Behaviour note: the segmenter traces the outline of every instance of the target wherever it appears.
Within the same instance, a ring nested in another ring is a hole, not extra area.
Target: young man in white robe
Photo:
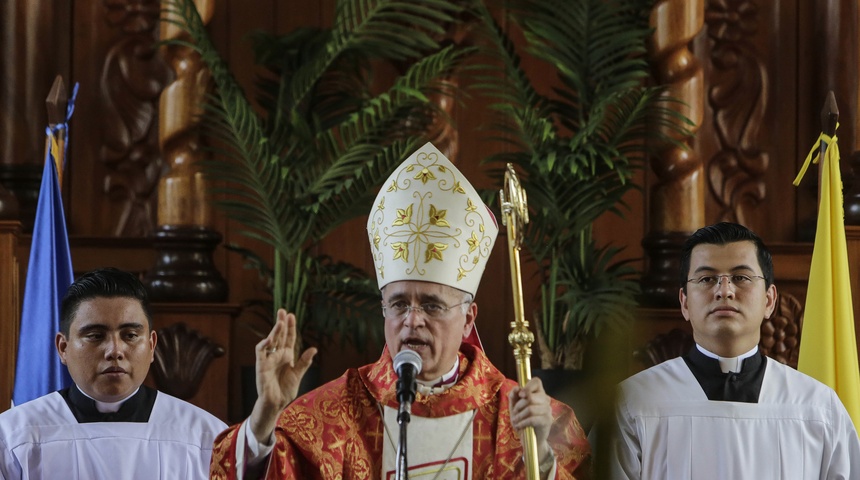
[[[134,275],[111,268],[86,273],[73,283],[62,301],[60,331],[56,336],[56,347],[74,382],[73,386],[20,405],[0,414],[0,480],[56,478],[83,479],[207,479],[214,438],[227,426],[222,421],[205,411],[186,402],[142,385],[153,359],[157,337],[152,328],[150,308],[146,289]]]
[[[679,300],[684,318],[691,323],[696,344],[687,355],[659,364],[620,383],[616,414],[618,424],[612,452],[613,479],[750,479],[799,480],[860,478],[860,441],[848,413],[833,390],[810,377],[763,355],[758,349],[761,322],[773,314],[777,298],[771,255],[757,234],[738,224],[721,223],[700,229],[687,240],[682,251]]]

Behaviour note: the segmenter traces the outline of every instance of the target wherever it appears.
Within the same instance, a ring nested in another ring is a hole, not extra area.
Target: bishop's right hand
[[[295,354],[296,330],[296,318],[292,313],[288,314],[284,309],[279,309],[276,322],[268,336],[256,345],[256,384],[258,397],[256,401],[249,420],[251,429],[258,442],[268,446],[278,418],[283,409],[296,398],[301,380],[311,364],[317,349],[312,347],[305,350],[298,359]]]

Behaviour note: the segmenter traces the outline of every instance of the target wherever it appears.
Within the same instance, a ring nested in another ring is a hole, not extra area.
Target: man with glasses
[[[406,160],[384,184],[369,214],[368,235],[380,290],[386,346],[378,362],[348,371],[341,377],[295,400],[299,382],[316,350],[310,348],[294,364],[295,318],[282,310],[271,334],[257,345],[257,375],[258,399],[248,420],[221,435],[213,451],[212,478],[290,478],[313,479],[390,479],[394,473],[399,431],[395,373],[391,359],[406,348],[417,353],[422,361],[408,432],[408,477],[432,479],[495,479],[524,478],[523,450],[518,433],[525,427],[533,427],[537,437],[540,477],[566,479],[586,476],[590,451],[583,431],[570,408],[550,398],[536,377],[523,388],[503,376],[489,361],[476,341],[475,324],[478,308],[473,299],[498,232],[495,218],[463,175],[429,142]],[[509,321],[496,319],[497,328],[504,328]]]
[[[616,411],[618,426],[613,443],[613,479],[837,479],[860,478],[860,445],[855,427],[835,392],[814,379],[763,355],[758,349],[761,322],[773,314],[777,300],[771,254],[757,235],[739,224],[721,223],[697,230],[686,242],[682,250],[679,299],[684,318],[691,323],[696,345],[683,357],[669,360],[621,382]]]

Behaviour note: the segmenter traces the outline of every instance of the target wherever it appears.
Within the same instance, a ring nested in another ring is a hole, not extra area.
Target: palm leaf
[[[254,33],[255,60],[264,69],[254,88],[261,115],[248,99],[213,46],[191,0],[169,0],[169,21],[182,25],[191,40],[173,42],[195,48],[210,71],[215,88],[205,107],[204,132],[214,143],[212,159],[203,163],[204,171],[212,181],[216,205],[245,228],[244,235],[264,241],[275,249],[273,304],[294,310],[301,322],[308,321],[318,335],[347,334],[375,335],[373,327],[354,319],[369,316],[378,321],[378,305],[371,310],[371,298],[379,299],[373,280],[360,276],[357,269],[315,257],[308,250],[337,226],[370,210],[371,193],[424,136],[424,128],[437,118],[430,97],[453,94],[441,78],[452,74],[470,50],[440,47],[439,42],[461,8],[449,0],[339,0],[332,30],[302,28],[282,36]],[[408,70],[380,93],[372,83],[374,62],[392,60],[410,63]]]
[[[541,267],[543,287],[540,327],[553,352],[574,338],[600,333],[602,328],[630,321],[636,292],[635,271],[625,262],[612,262],[619,250],[595,245],[592,239],[592,224],[607,212],[622,214],[624,194],[635,188],[633,177],[645,162],[648,135],[661,135],[649,128],[649,123],[680,137],[686,134],[677,116],[665,115],[670,110],[661,104],[662,89],[646,85],[649,69],[645,56],[647,39],[650,34],[647,16],[652,0],[515,0],[505,3],[510,18],[526,39],[524,52],[548,64],[558,77],[551,96],[535,92],[509,37],[481,3],[475,10],[494,53],[487,55],[497,62],[482,64],[475,86],[496,102],[491,106],[498,116],[491,128],[510,143],[514,150],[488,157],[486,161],[496,166],[492,176],[500,176],[506,162],[515,164],[529,201],[530,219],[523,241],[529,257]]]

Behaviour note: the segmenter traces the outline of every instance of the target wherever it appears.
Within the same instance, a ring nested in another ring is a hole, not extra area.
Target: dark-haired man
[[[85,273],[73,283],[62,301],[60,331],[56,336],[56,346],[63,364],[67,366],[75,385],[17,406],[0,415],[0,479],[61,478],[93,479],[102,478],[133,479],[207,479],[213,440],[226,425],[214,416],[188,403],[142,385],[153,359],[157,336],[153,330],[149,302],[145,288],[135,276],[111,267]]]
[[[616,413],[618,424],[613,451],[613,479],[860,479],[860,444],[853,422],[833,390],[810,377],[764,356],[758,349],[761,322],[773,314],[777,299],[771,255],[758,235],[738,224],[721,223],[700,229],[687,240],[682,251],[679,296],[683,316],[691,323],[696,344],[684,357],[669,360],[621,382]]]

